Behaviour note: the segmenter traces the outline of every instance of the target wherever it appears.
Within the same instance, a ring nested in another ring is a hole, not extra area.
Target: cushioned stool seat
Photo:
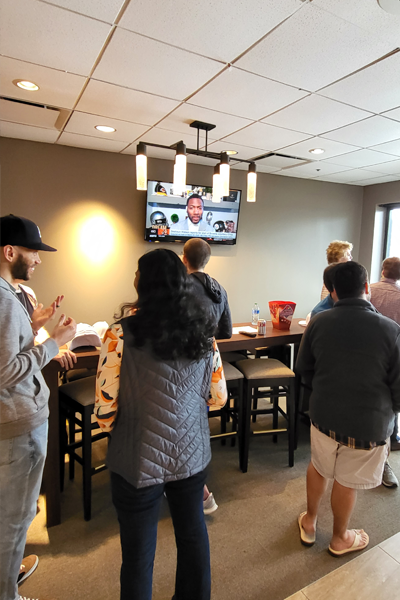
[[[289,440],[289,467],[294,465],[295,421],[295,376],[294,372],[277,359],[257,359],[251,360],[244,360],[236,363],[236,368],[242,372],[245,378],[244,386],[243,447],[241,462],[242,472],[247,472],[248,462],[249,442],[251,431],[251,416],[255,414],[272,414],[273,418],[272,429],[253,432],[257,434],[273,434],[275,442],[277,434],[287,432]],[[254,398],[267,397],[271,399],[271,408],[262,409],[252,408],[252,402]],[[287,420],[287,428],[278,428],[278,417],[280,413]],[[279,405],[279,396],[286,396],[286,413]],[[259,387],[268,387],[268,390],[260,392]]]
[[[61,385],[59,389],[61,429],[65,431],[65,419],[69,422],[69,441],[61,447],[62,454],[61,459],[63,464],[65,453],[69,454],[69,478],[74,479],[74,472],[75,460],[82,465],[83,477],[83,493],[84,515],[85,520],[91,520],[91,476],[105,469],[106,465],[93,468],[91,458],[91,443],[109,436],[107,432],[102,431],[92,436],[92,430],[99,429],[98,423],[91,423],[95,400],[95,376],[91,376]],[[82,440],[76,441],[76,433],[82,433]],[[76,453],[77,448],[82,448],[82,457]]]

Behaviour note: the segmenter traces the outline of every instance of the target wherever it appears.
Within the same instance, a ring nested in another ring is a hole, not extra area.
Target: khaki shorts
[[[379,486],[382,482],[383,468],[389,452],[389,438],[384,446],[379,446],[370,450],[363,450],[350,448],[335,441],[311,425],[311,462],[319,474],[328,479],[334,479],[343,486],[355,489],[369,489]]]

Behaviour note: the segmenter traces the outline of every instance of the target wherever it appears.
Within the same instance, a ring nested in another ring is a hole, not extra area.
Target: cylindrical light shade
[[[229,196],[230,190],[229,191],[230,178],[230,174],[229,157],[225,152],[221,154],[220,172],[222,191],[222,196]]]
[[[256,189],[257,175],[256,170],[255,163],[250,163],[247,178],[247,202],[256,202]]]
[[[186,162],[187,164],[186,155],[186,149],[184,143],[179,143],[177,147],[177,153],[175,159],[174,171],[173,184],[173,193],[178,196],[182,196],[186,185]]]
[[[214,169],[213,180],[212,201],[213,203],[217,203],[221,202],[222,193],[221,178],[219,170],[220,164],[216,165]]]
[[[137,147],[136,162],[136,170],[137,190],[147,190],[147,164],[146,147],[144,143],[140,142]]]

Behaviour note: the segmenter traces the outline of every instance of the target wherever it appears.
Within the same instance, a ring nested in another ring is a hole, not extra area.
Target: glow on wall
[[[79,244],[81,251],[85,257],[94,263],[102,263],[111,257],[115,249],[115,232],[113,227],[108,219],[102,215],[96,215],[88,217],[81,222],[79,230]]]

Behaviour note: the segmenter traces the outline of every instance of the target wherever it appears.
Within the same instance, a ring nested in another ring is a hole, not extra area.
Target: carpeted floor
[[[221,446],[219,441],[212,442],[213,457],[210,469],[209,485],[219,505],[219,510],[207,518],[211,549],[212,571],[212,596],[214,600],[281,600],[352,559],[352,555],[337,559],[327,553],[332,523],[328,493],[323,501],[316,545],[306,549],[299,542],[297,516],[305,507],[305,475],[309,457],[309,428],[303,423],[300,428],[300,442],[295,457],[295,465],[291,470],[287,465],[288,456],[286,438],[282,436],[275,445],[270,437],[255,437],[251,439],[249,470],[247,474],[239,472],[237,447]],[[35,519],[29,531],[27,553],[37,553],[40,558],[38,570],[19,588],[22,595],[43,600],[118,600],[119,593],[120,546],[117,520],[111,504],[107,470],[93,478],[92,521],[84,522],[82,513],[80,467],[76,466],[76,481],[66,483],[62,498],[62,524],[49,530],[45,528],[43,510]],[[369,533],[372,547],[400,531],[400,490],[382,487],[360,493],[351,526],[362,527]],[[153,600],[170,600],[174,592],[175,550],[173,531],[165,500],[160,520],[154,573]],[[400,478],[400,451],[391,455],[390,462]]]

